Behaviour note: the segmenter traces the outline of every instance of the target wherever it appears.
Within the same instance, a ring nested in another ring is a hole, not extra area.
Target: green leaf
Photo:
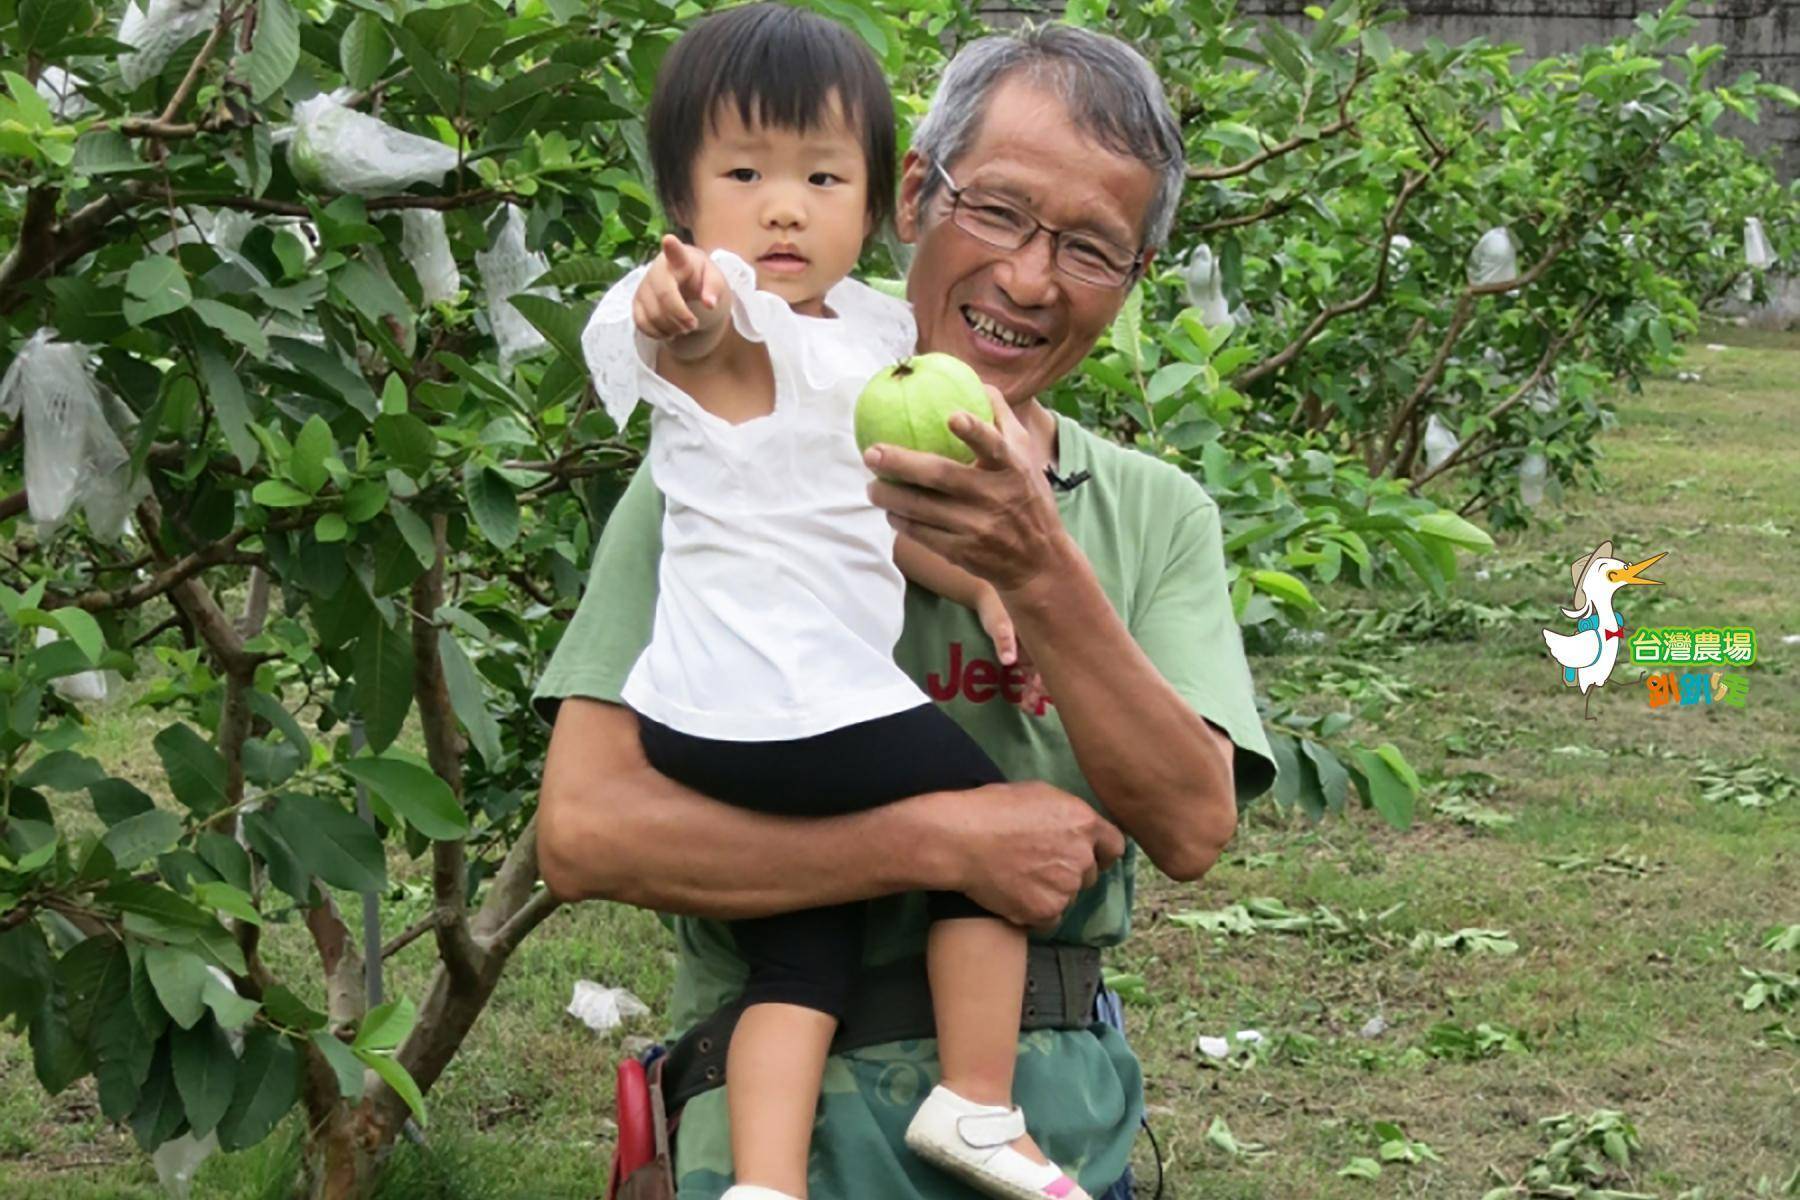
[[[520,515],[516,497],[510,484],[492,468],[479,467],[471,461],[464,468],[464,484],[471,511],[484,535],[497,549],[509,549],[517,539],[520,531]]]
[[[359,12],[346,28],[339,45],[340,61],[347,84],[359,90],[365,90],[378,79],[393,57],[393,44],[381,19],[373,12]]]
[[[360,1101],[364,1088],[364,1073],[362,1062],[350,1047],[327,1031],[320,1030],[311,1035],[312,1042],[321,1052],[337,1076],[341,1095],[353,1102]]]
[[[1440,510],[1420,517],[1416,519],[1417,530],[1421,534],[1437,538],[1468,549],[1479,551],[1490,551],[1494,549],[1494,542],[1489,534],[1454,512]]]
[[[64,607],[50,611],[51,618],[62,631],[73,641],[86,657],[89,665],[97,665],[105,650],[105,639],[94,617],[83,609],[72,607]]]
[[[236,1083],[238,1061],[223,1029],[209,1018],[190,1029],[171,1030],[172,1062],[176,1086],[193,1136],[200,1138],[212,1131],[229,1107]]]
[[[353,1051],[355,1057],[375,1071],[408,1105],[422,1127],[427,1123],[427,1116],[419,1088],[405,1068],[392,1056],[359,1049]]]
[[[296,436],[288,466],[288,475],[299,487],[311,495],[316,495],[330,479],[324,461],[337,452],[329,427],[321,417],[315,414],[309,417]]]
[[[404,296],[392,281],[358,260],[350,260],[331,275],[331,287],[348,303],[372,322],[379,322],[386,316],[410,322],[411,314]]]
[[[1382,754],[1360,747],[1353,754],[1361,772],[1357,782],[1364,800],[1395,828],[1408,829],[1412,823],[1417,793],[1416,784],[1410,785]]]
[[[354,524],[362,524],[373,518],[387,506],[389,491],[386,484],[378,480],[359,480],[350,487],[344,498],[343,513],[344,518]]]
[[[143,958],[153,989],[162,1007],[181,1029],[190,1030],[200,1022],[206,1010],[202,997],[207,982],[211,977],[203,960],[191,951],[177,947],[147,946],[143,952]]]
[[[485,692],[478,675],[459,642],[449,630],[440,630],[438,640],[440,657],[453,709],[469,734],[471,742],[491,772],[496,770],[502,755],[501,735],[499,724],[487,706]]]
[[[300,1055],[289,1037],[260,1025],[246,1033],[240,1070],[228,1112],[218,1125],[219,1144],[227,1151],[241,1150],[259,1143],[270,1133],[298,1099],[301,1074]]]
[[[155,809],[125,818],[113,825],[101,839],[112,854],[118,869],[131,870],[172,848],[179,839],[184,828],[183,820],[176,813]]]
[[[177,723],[162,730],[152,741],[166,771],[170,788],[179,802],[196,816],[205,817],[219,810],[226,802],[226,764],[217,751],[187,724]]]
[[[273,821],[284,840],[312,873],[334,886],[361,893],[379,890],[386,885],[385,856],[380,841],[367,823],[335,803],[300,793],[283,793],[274,804]]]
[[[163,1037],[155,1048],[149,1069],[130,1119],[133,1134],[141,1148],[148,1154],[174,1136],[184,1120],[184,1116],[172,1069],[172,1045],[169,1037]]]
[[[203,347],[199,352],[201,371],[215,415],[241,470],[248,472],[257,461],[261,445],[250,430],[250,412],[242,384],[230,363],[212,349]]]
[[[448,840],[466,836],[469,830],[468,819],[457,803],[449,785],[429,769],[395,758],[367,757],[351,759],[342,764],[345,773],[367,785],[399,815],[428,837],[438,840]]]
[[[1144,284],[1140,284],[1132,289],[1111,327],[1110,338],[1113,347],[1124,356],[1135,372],[1141,373],[1145,366],[1141,342]]]
[[[186,307],[192,299],[190,283],[179,264],[167,255],[148,255],[136,261],[127,273],[126,288],[129,298],[124,301],[123,312],[128,322],[135,326]]]
[[[277,93],[289,79],[298,63],[300,48],[299,23],[297,15],[288,0],[258,0],[257,17],[248,66],[252,102],[263,104]]]
[[[399,733],[412,702],[412,680],[414,661],[409,638],[405,632],[397,632],[377,617],[357,641],[353,654],[357,708],[363,721],[370,751],[376,755],[385,750]]]
[[[425,521],[404,504],[396,499],[389,507],[396,526],[421,567],[428,568],[435,564],[437,551],[434,536]]]
[[[202,297],[191,302],[192,309],[205,323],[248,350],[259,360],[267,359],[270,351],[268,339],[263,329],[252,315],[232,305]]]
[[[398,1047],[411,1031],[416,1021],[416,1008],[409,999],[401,998],[371,1009],[362,1020],[352,1045],[354,1049],[376,1052],[390,1051]]]
[[[377,446],[407,473],[416,478],[421,477],[429,470],[437,444],[437,436],[430,426],[417,416],[410,414],[383,414],[373,421],[373,431]]]
[[[348,535],[349,528],[348,523],[342,515],[337,513],[327,513],[320,516],[314,526],[314,537],[317,542],[329,544],[344,541]]]
[[[0,934],[0,1021],[27,1017],[38,1010],[51,985],[53,966],[45,936],[35,921],[28,921]]]
[[[1294,607],[1309,611],[1317,611],[1321,607],[1303,582],[1296,577],[1283,571],[1260,569],[1247,572],[1247,576],[1257,588]]]
[[[202,998],[207,1007],[211,1009],[218,1024],[226,1030],[233,1031],[241,1030],[260,1008],[260,1004],[255,1000],[243,996],[209,970],[203,987]]]
[[[294,508],[303,507],[312,502],[313,496],[281,480],[263,480],[252,489],[251,498],[255,502],[269,508]]]
[[[251,924],[261,927],[264,923],[251,898],[247,893],[231,883],[223,881],[206,881],[193,884],[192,889],[195,898],[200,904],[225,913]]]
[[[507,299],[565,358],[579,366],[585,366],[585,358],[581,346],[581,336],[593,306],[564,304],[546,297],[521,292]]]

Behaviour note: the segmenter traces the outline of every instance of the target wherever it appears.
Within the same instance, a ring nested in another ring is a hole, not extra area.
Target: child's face
[[[700,148],[693,174],[694,213],[687,223],[700,249],[728,249],[754,266],[759,288],[783,297],[797,312],[822,316],[824,294],[853,269],[870,226],[867,214],[867,168],[860,140],[835,100],[827,120],[813,124],[805,133],[757,124],[746,126],[733,103],[722,105]]]

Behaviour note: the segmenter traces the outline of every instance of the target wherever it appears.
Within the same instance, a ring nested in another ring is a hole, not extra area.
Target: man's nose
[[[1051,303],[1058,297],[1060,287],[1054,263],[1053,235],[1041,228],[1025,245],[1003,258],[996,273],[996,283],[1014,304],[1022,308],[1042,307]]]

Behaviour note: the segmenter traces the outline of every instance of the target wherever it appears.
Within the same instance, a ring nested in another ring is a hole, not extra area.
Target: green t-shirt
[[[1091,473],[1090,481],[1058,496],[1060,515],[1134,639],[1183,698],[1234,742],[1239,804],[1269,787],[1275,774],[1226,587],[1218,509],[1196,482],[1168,464],[1105,440],[1058,415],[1058,471]],[[917,1040],[834,1056],[827,1065],[809,1172],[811,1194],[826,1200],[961,1200],[968,1192],[906,1150],[901,1137],[914,1109],[937,1079],[935,1043]],[[1018,674],[1001,666],[973,611],[911,586],[896,660],[986,751],[1010,779],[1041,779],[1098,805],[1078,765],[1053,703],[1036,713],[1017,707]],[[1143,1107],[1139,1064],[1117,1031],[1097,1024],[1089,1029],[1022,1033],[1014,1093],[1041,1148],[1096,1195],[1122,1175]],[[650,636],[655,602],[662,504],[647,471],[640,471],[616,506],[597,549],[588,588],[536,691],[533,704],[551,722],[561,698],[573,695],[617,702],[626,677]],[[724,924],[686,917],[673,920],[679,958],[669,1026],[679,1032],[740,993],[746,969]],[[688,1103],[676,1148],[680,1200],[716,1200],[732,1179],[724,1092],[717,1088]],[[1128,844],[1126,855],[1075,901],[1051,941],[1102,946],[1119,944],[1129,932],[1137,847]],[[922,896],[901,896],[870,902],[865,961],[876,963],[922,953],[926,922]]]

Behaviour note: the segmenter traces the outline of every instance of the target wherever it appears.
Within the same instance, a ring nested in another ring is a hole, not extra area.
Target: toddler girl
[[[621,692],[639,718],[647,760],[669,777],[725,802],[773,813],[814,816],[855,811],[927,792],[975,788],[1003,778],[992,762],[894,663],[906,577],[977,610],[1010,664],[1017,651],[995,590],[894,533],[865,491],[871,478],[852,439],[853,401],[874,372],[914,353],[916,332],[908,307],[847,277],[869,236],[890,219],[896,182],[892,103],[874,58],[849,31],[802,10],[761,3],[704,18],[667,53],[647,120],[658,195],[680,236],[606,293],[582,338],[600,397],[621,426],[640,398],[652,407],[648,465],[666,501],[654,634]],[[806,1196],[808,1147],[827,1050],[861,964],[861,903],[733,922],[733,934],[750,969],[743,1010],[729,1046],[726,1082],[736,1183],[725,1200],[782,1200]],[[1026,935],[960,894],[932,894],[927,960],[943,1075],[906,1132],[914,1152],[994,1196],[1085,1198],[1085,1193],[1037,1150],[1010,1098],[1026,962]]]

